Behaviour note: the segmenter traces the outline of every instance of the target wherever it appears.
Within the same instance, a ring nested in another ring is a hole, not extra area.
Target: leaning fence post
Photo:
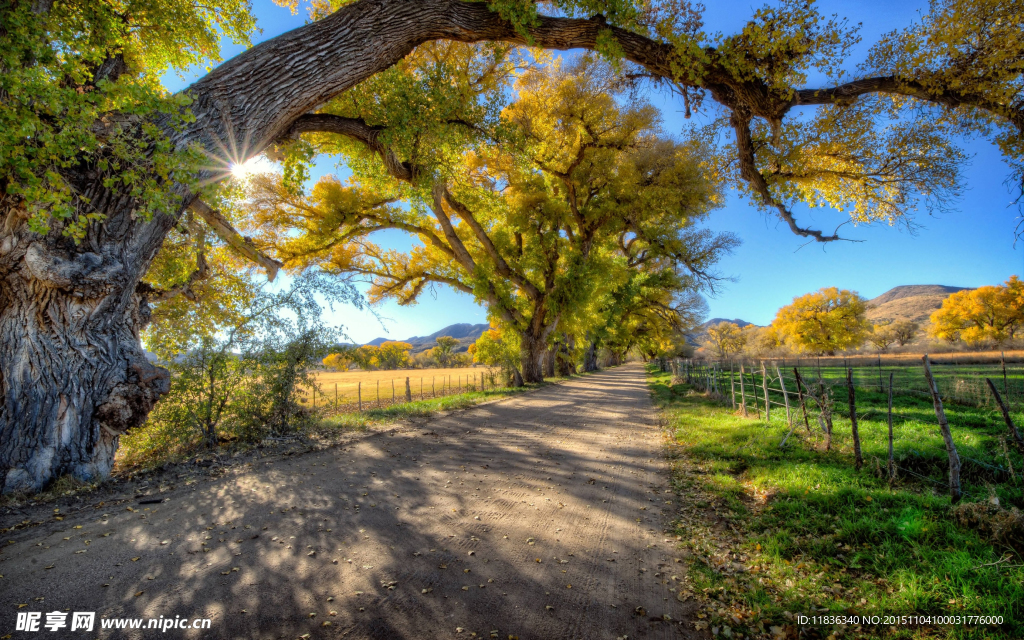
[[[802,390],[803,386],[802,380],[797,367],[794,367],[794,371],[799,399],[808,435],[810,435],[811,431],[809,424],[808,413],[807,413],[804,395]]]
[[[893,395],[893,372],[890,372],[888,395],[888,479],[890,483],[894,481],[896,477],[896,472],[894,460],[893,441],[892,397]]]
[[[769,386],[767,372],[764,362],[761,362],[762,376],[762,381],[765,403],[765,416],[766,422],[770,422],[770,405]]]
[[[855,393],[852,376],[852,370],[847,367],[848,398],[851,421],[855,460],[855,467],[858,471],[862,467],[863,463],[856,413]]]
[[[792,427],[793,421],[791,417],[790,405],[788,399],[788,394],[781,371],[778,364],[775,364],[776,373],[779,377],[780,387],[783,395],[786,412],[786,417],[787,421]]]
[[[748,415],[746,403],[745,392],[745,380],[744,382],[745,375],[744,366],[741,361],[740,367],[741,409],[743,417],[747,417]]]
[[[1024,439],[1016,426],[1013,422],[1007,407],[992,381],[986,377],[986,381],[991,390],[1002,413],[1015,447],[1022,456],[1024,456]]]
[[[958,502],[961,497],[960,474],[960,460],[954,443],[951,434],[937,386],[931,371],[928,356],[926,353],[923,357],[925,375],[933,401],[934,408],[939,424],[940,430],[944,440],[949,460],[949,481],[951,498],[953,503]]]

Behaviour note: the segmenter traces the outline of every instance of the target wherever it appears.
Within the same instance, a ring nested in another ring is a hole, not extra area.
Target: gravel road
[[[675,562],[676,539],[665,532],[674,499],[668,488],[668,466],[661,453],[663,440],[639,364],[610,369],[520,396],[362,437],[342,447],[255,463],[218,478],[176,488],[161,505],[130,503],[88,509],[49,525],[5,534],[0,559],[0,636],[82,638],[200,638],[547,639],[695,638],[687,607],[672,592],[686,565]],[[210,629],[120,630],[69,631],[14,632],[17,613],[64,611],[96,611],[99,618],[210,618]]]

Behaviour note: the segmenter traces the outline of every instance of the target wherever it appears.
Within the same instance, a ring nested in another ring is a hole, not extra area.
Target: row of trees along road
[[[159,0],[127,13],[110,3],[17,0],[0,4],[0,220],[0,475],[5,492],[37,489],[63,474],[90,481],[108,471],[120,435],[142,423],[169,385],[168,372],[146,360],[139,339],[160,303],[196,295],[215,268],[207,263],[223,247],[275,274],[279,264],[235,229],[246,221],[228,206],[230,168],[284,141],[288,179],[300,179],[304,162],[333,145],[351,147],[360,181],[369,180],[372,162],[387,168],[393,184],[337,193],[376,199],[407,198],[411,218],[421,206],[441,211],[439,241],[404,261],[361,251],[361,268],[381,271],[379,295],[412,296],[426,271],[479,292],[507,326],[516,326],[533,352],[554,318],[572,321],[562,298],[604,300],[599,292],[581,293],[553,282],[542,303],[526,290],[544,267],[543,251],[527,250],[527,242],[571,252],[565,268],[589,283],[610,262],[641,258],[626,251],[613,258],[601,231],[585,242],[592,219],[572,211],[572,227],[552,228],[567,189],[576,188],[576,205],[588,198],[579,181],[535,185],[537,231],[523,234],[524,265],[509,259],[520,240],[491,226],[492,200],[512,200],[485,183],[503,173],[528,183],[528,163],[540,160],[565,174],[572,147],[537,154],[525,140],[497,146],[480,142],[480,168],[464,167],[464,140],[504,135],[473,118],[459,124],[455,102],[497,112],[489,101],[473,102],[444,62],[459,49],[446,41],[477,44],[494,59],[511,44],[546,49],[590,49],[619,64],[625,78],[671,85],[686,111],[699,107],[712,115],[704,140],[713,153],[698,170],[714,183],[731,183],[800,236],[827,243],[839,236],[800,225],[799,204],[826,205],[849,213],[858,223],[901,223],[917,204],[940,206],[959,190],[963,155],[953,142],[962,134],[988,139],[1002,151],[1014,185],[1022,178],[1022,16],[1015,3],[996,0],[934,0],[919,21],[881,37],[857,66],[845,58],[859,38],[848,22],[821,17],[808,0],[788,0],[756,12],[736,34],[708,34],[695,8],[675,2],[557,0],[549,5],[516,1],[376,0],[314,4],[309,24],[258,45],[224,63],[179,94],[167,95],[158,80],[168,69],[218,59],[221,35],[246,44],[256,24],[246,3],[227,0],[187,5]],[[640,147],[592,150],[617,154],[623,168],[649,162]],[[482,282],[481,257],[465,244],[472,236],[500,276],[491,288]],[[438,75],[408,73],[408,67],[436,56]],[[474,73],[485,85],[502,76],[507,52],[493,74]],[[431,254],[456,252],[442,272]],[[613,299],[606,313],[629,315]],[[438,161],[415,152],[431,144]],[[689,142],[659,141],[684,151]],[[371,103],[366,93],[393,98]],[[529,360],[522,375],[537,374]]]
[[[657,111],[639,99],[624,107],[616,103],[616,78],[609,66],[587,55],[565,68],[556,60],[523,69],[524,59],[511,49],[442,43],[423,46],[408,60],[369,82],[357,101],[347,95],[323,108],[338,118],[371,118],[380,105],[399,102],[420,115],[413,126],[403,122],[375,131],[377,145],[411,139],[402,169],[366,157],[367,145],[329,138],[321,144],[350,157],[355,175],[344,184],[333,177],[322,178],[307,197],[274,173],[253,180],[243,206],[251,207],[252,234],[260,248],[282,259],[286,268],[364,275],[371,281],[370,300],[395,299],[401,304],[414,304],[431,283],[443,284],[468,293],[486,304],[491,318],[520,349],[520,360],[513,377],[529,383],[543,380],[542,356],[558,334],[563,345],[586,341],[593,353],[609,339],[614,310],[633,277],[657,278],[656,299],[630,299],[622,313],[631,313],[636,305],[658,308],[648,331],[628,336],[622,350],[658,331],[670,335],[702,304],[695,290],[714,281],[712,266],[735,242],[730,234],[715,235],[693,227],[720,199],[715,180],[700,168],[707,151],[697,138],[680,144],[660,135]],[[383,250],[369,236],[383,229],[405,230],[421,242],[408,251]],[[406,87],[426,77],[437,78],[437,93],[421,93],[422,104],[408,104]],[[513,78],[516,99],[504,105]],[[282,153],[306,153],[286,146]],[[389,146],[381,153],[397,155]]]

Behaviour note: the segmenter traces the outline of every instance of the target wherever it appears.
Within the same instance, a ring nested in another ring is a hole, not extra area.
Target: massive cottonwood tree
[[[228,61],[187,89],[189,117],[174,117],[180,96],[160,96],[153,73],[143,73],[148,56],[167,66],[207,56],[217,38],[216,18],[227,5],[227,32],[243,33],[252,23],[240,2],[184,5],[157,1],[128,3],[121,12],[103,3],[15,0],[0,7],[3,195],[0,204],[0,469],[4,492],[37,489],[61,474],[94,480],[110,471],[118,436],[142,422],[167,385],[167,373],[146,361],[137,336],[147,320],[149,291],[139,285],[169,231],[189,207],[241,251],[275,269],[199,199],[200,185],[224,178],[228,166],[259,153],[319,105],[400,60],[419,44],[433,40],[504,41],[555,49],[588,48],[630,61],[644,74],[672,83],[690,106],[706,96],[723,109],[738,178],[798,234],[827,242],[836,236],[799,226],[792,211],[795,202],[827,203],[851,210],[856,220],[899,219],[916,194],[943,196],[934,179],[955,177],[955,165],[940,163],[951,131],[982,135],[996,141],[1020,180],[1024,118],[1021,96],[1021,13],[1013,0],[937,0],[922,23],[885,37],[856,75],[838,75],[830,86],[806,87],[805,73],[813,64],[828,72],[849,41],[839,25],[821,20],[806,2],[789,2],[780,10],[761,10],[741,33],[716,41],[705,40],[693,15],[668,2],[658,11],[642,12],[619,0],[556,2],[564,17],[539,16],[533,2],[501,0],[493,5],[452,0],[358,0],[326,17],[263,43]],[[936,107],[917,119],[886,128],[877,123],[889,111],[902,115],[918,104]],[[173,160],[190,148],[207,162],[194,170]],[[810,120],[788,118],[796,107],[818,107]],[[897,205],[877,213],[870,203],[883,201]],[[161,28],[167,22],[195,30]]]

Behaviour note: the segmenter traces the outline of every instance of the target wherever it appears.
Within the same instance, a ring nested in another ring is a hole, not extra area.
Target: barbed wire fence
[[[978,492],[964,490],[960,485],[960,461],[983,467],[999,478],[1017,479],[1008,451],[1007,438],[1002,440],[1006,466],[996,465],[958,454],[945,415],[943,403],[999,409],[1009,432],[1009,441],[1024,459],[1024,441],[1010,414],[1024,409],[1024,367],[1001,356],[998,362],[963,362],[941,359],[934,361],[925,357],[915,363],[908,359],[883,362],[881,358],[802,358],[709,360],[679,359],[670,361],[674,384],[687,383],[699,391],[727,399],[739,415],[770,423],[774,416],[783,416],[788,429],[779,446],[783,448],[800,425],[818,442],[824,440],[826,450],[831,449],[836,390],[846,390],[857,467],[862,464],[857,422],[878,413],[885,414],[889,428],[889,448],[885,474],[892,483],[903,473],[942,487],[941,482],[895,463],[893,451],[893,423],[907,420],[892,411],[892,396],[907,395],[932,399],[939,428],[947,445],[949,490],[955,502],[960,496],[981,497]],[[870,409],[862,414],[856,410],[857,389],[863,392],[887,395],[887,410]],[[881,462],[875,458],[876,466],[881,473]],[[812,414],[816,425],[812,428]]]

